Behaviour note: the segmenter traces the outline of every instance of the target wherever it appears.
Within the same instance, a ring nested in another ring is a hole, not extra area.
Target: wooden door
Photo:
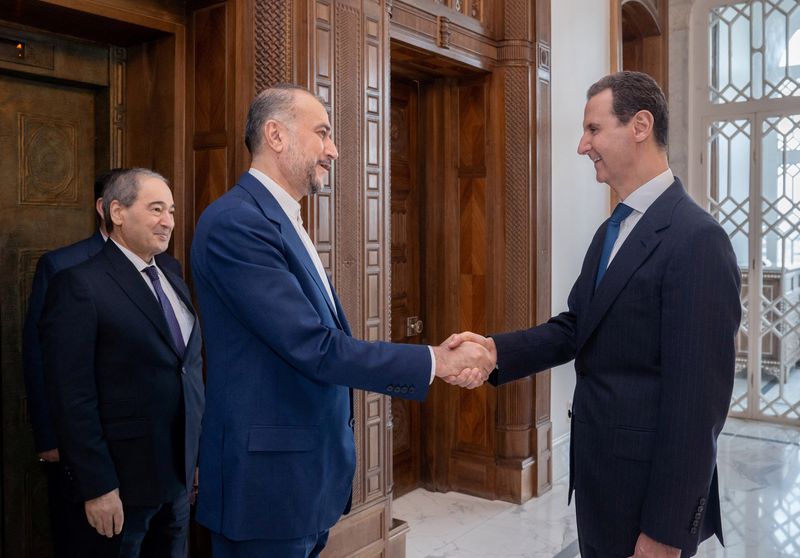
[[[95,93],[92,89],[69,86],[0,74],[0,270],[0,315],[2,326],[0,333],[0,358],[2,362],[2,487],[4,551],[6,556],[43,558],[50,555],[50,530],[47,509],[46,483],[42,469],[36,458],[26,404],[21,355],[21,332],[33,275],[38,258],[46,251],[74,242],[91,234],[94,228],[93,180],[95,167]]]
[[[392,275],[391,316],[392,342],[424,343],[424,312],[421,306],[423,285],[421,271],[421,219],[418,145],[417,141],[418,119],[418,95],[416,82],[394,79],[391,88],[391,271]],[[421,446],[420,437],[420,404],[402,399],[392,398],[393,446],[393,466],[394,492],[395,498],[416,488],[420,481]]]

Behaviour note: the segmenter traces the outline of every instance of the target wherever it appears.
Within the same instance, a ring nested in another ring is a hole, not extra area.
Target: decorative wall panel
[[[19,204],[65,206],[78,206],[78,167],[77,122],[21,113],[18,117],[19,127]]]

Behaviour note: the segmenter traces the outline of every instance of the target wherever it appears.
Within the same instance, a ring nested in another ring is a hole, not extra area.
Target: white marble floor
[[[717,558],[769,558],[800,557],[800,429],[729,418],[719,441],[719,465],[724,529],[726,547],[722,547],[715,538],[701,544],[697,556]],[[419,489],[393,501],[393,515],[408,522],[411,528],[407,538],[407,558],[576,558],[578,553],[574,506],[566,506],[566,477],[556,483],[550,492],[523,505],[481,499],[456,493],[436,494]]]

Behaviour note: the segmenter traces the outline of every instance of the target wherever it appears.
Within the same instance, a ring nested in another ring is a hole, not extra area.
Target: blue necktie
[[[161,285],[157,269],[153,265],[143,270],[149,277],[154,288],[176,348],[179,355],[182,356],[185,350],[185,344],[183,338],[174,310]]]
[[[619,235],[620,225],[623,220],[629,216],[634,209],[620,202],[615,208],[609,220],[604,241],[600,262],[598,267],[595,288],[597,289],[607,269],[612,250]]]

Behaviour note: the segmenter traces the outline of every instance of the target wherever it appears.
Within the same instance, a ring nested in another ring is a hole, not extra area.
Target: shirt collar
[[[139,272],[143,272],[144,269],[151,266],[155,266],[158,270],[154,257],[150,263],[146,262],[137,255],[125,247],[121,245],[112,238],[110,239],[122,252],[136,268]]]
[[[257,179],[275,198],[292,223],[296,221],[300,213],[301,205],[285,190],[273,180],[262,172],[256,169],[251,167],[248,172]]]
[[[670,168],[653,178],[638,188],[622,201],[627,205],[639,213],[645,213],[648,208],[654,203],[656,199],[668,189],[674,181],[674,175]]]

